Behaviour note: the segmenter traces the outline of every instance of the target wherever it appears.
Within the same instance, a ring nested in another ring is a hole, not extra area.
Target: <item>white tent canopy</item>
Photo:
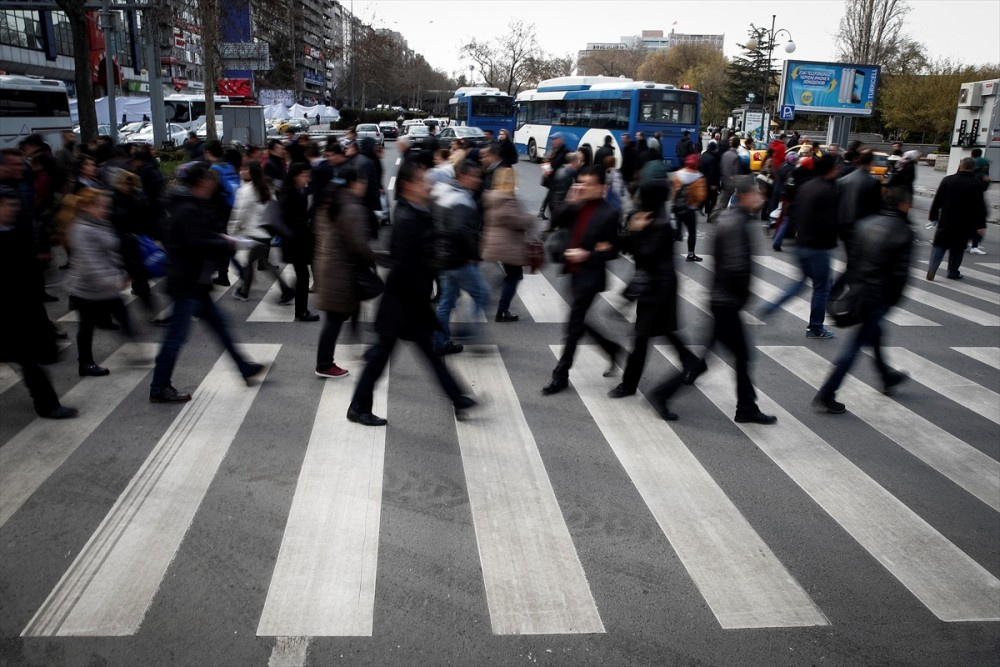
[[[338,121],[340,117],[339,111],[332,107],[320,105],[308,106],[297,104],[288,106],[280,102],[275,103],[264,107],[264,119],[276,119],[307,118],[313,123],[318,113],[322,122]],[[127,122],[143,120],[143,116],[151,120],[151,107],[149,98],[142,96],[116,97],[117,124],[121,122],[121,115],[124,114]],[[107,97],[103,97],[96,100],[96,107],[99,124],[109,124]],[[74,123],[79,123],[78,108],[78,100],[74,97],[70,102],[70,112]]]

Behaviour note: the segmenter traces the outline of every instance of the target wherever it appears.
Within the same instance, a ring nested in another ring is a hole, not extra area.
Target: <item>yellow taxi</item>
[[[877,178],[880,182],[884,184],[888,175],[889,165],[889,156],[886,152],[874,151],[873,153],[874,157],[871,166],[871,174]]]
[[[754,149],[750,151],[750,169],[752,172],[756,172],[760,171],[767,157],[768,146],[765,142],[759,141],[754,141]]]

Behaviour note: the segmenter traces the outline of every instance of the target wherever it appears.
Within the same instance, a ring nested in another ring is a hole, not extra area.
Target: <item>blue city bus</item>
[[[674,167],[678,167],[675,148],[684,131],[690,132],[694,141],[699,135],[701,98],[697,91],[677,89],[674,85],[600,76],[577,76],[552,79],[541,82],[537,88],[519,93],[515,104],[517,113],[514,142],[518,152],[533,161],[541,159],[548,150],[550,134],[561,132],[570,151],[587,145],[594,153],[602,146],[607,135],[613,137],[617,167],[621,165],[621,136],[627,133],[633,138],[639,130],[651,139],[657,131],[662,134],[661,148],[664,160]]]
[[[470,87],[458,88],[449,102],[449,118],[452,125],[477,127],[485,131],[490,129],[496,138],[501,129],[506,129],[512,136],[514,128],[514,98],[496,88]]]

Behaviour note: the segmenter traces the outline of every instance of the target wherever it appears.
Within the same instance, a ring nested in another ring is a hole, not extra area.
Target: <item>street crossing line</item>
[[[137,295],[132,292],[131,285],[119,291],[123,304],[127,306],[137,299]],[[71,310],[57,320],[63,322],[80,322],[78,310]],[[148,280],[150,288],[154,287],[160,282],[160,278]]]
[[[1000,297],[994,292],[963,283],[952,281],[940,282],[940,284],[977,297],[996,303]],[[963,262],[960,271],[961,275],[984,281],[995,287],[1000,287],[1000,276],[970,268]],[[926,279],[926,273],[911,268],[910,274],[921,279]],[[929,260],[918,260],[920,264],[929,265]]]
[[[983,326],[1000,326],[1000,315],[968,306],[953,299],[942,296],[917,286],[919,284],[911,281],[908,286],[904,288],[904,296],[911,301],[916,302]],[[835,270],[842,271],[846,268],[846,264],[840,260],[833,260],[833,266]],[[948,284],[954,281],[940,280],[933,284],[945,287],[955,287]],[[918,273],[919,278],[924,281],[924,276]],[[994,299],[998,298],[994,295]]]
[[[888,355],[898,360],[900,366],[906,369],[915,380],[943,396],[995,423],[1000,424],[1000,394],[919,356],[905,348],[899,347],[886,348]],[[871,355],[870,351],[866,349],[865,353]]]
[[[148,374],[158,345],[147,343],[125,343],[102,363],[112,371],[109,376],[97,378],[83,378],[60,399],[63,404],[81,409],[79,417],[69,420],[52,420],[36,418],[0,448],[0,524],[4,524],[43,483],[56,471]]]
[[[705,287],[695,280],[680,272],[676,272],[678,291],[678,295],[686,301],[708,315],[712,316],[710,305],[711,296],[709,288]],[[740,311],[740,316],[744,324],[757,326],[764,325],[763,321],[754,316],[744,309]]]
[[[975,262],[976,265],[984,267],[989,269],[996,270],[1000,270],[1000,263],[990,262]]]
[[[496,346],[476,346],[471,353],[459,355],[449,361],[474,390],[489,387],[489,394],[482,398],[473,415],[455,421],[479,551],[493,634],[499,635],[604,633],[604,627],[539,452],[502,359]]]
[[[230,289],[213,285],[209,293],[210,299],[214,302],[218,302]],[[238,284],[241,278],[239,272],[230,264],[228,274],[229,281],[234,285]],[[158,313],[157,318],[161,319],[165,319],[171,316],[173,308],[172,304],[163,309]]]
[[[941,326],[934,322],[901,308],[894,307],[886,314],[885,319],[900,326]],[[797,279],[800,269],[772,256],[753,256],[752,260],[766,268],[790,278]]]
[[[556,289],[541,272],[533,274],[525,273],[517,294],[525,308],[536,323],[560,323],[568,321],[570,310],[569,306]]]
[[[752,274],[749,287],[750,292],[769,304],[774,304],[781,298],[785,290],[784,286],[780,288]],[[806,323],[809,322],[811,303],[798,296],[793,296],[779,307]],[[714,257],[705,255],[702,265],[706,270],[714,272]],[[807,289],[806,285],[801,289]]]
[[[851,397],[850,410],[871,426],[904,449],[995,510],[1000,512],[1000,463],[849,374],[842,384],[843,391]],[[817,390],[834,367],[819,355],[804,347],[761,346],[757,348]]]
[[[279,281],[275,280],[247,319],[246,322],[294,322],[296,314],[294,304],[282,305],[278,302],[282,293]],[[296,279],[293,264],[287,264],[281,273],[281,279],[293,290]],[[258,271],[257,275],[263,273]]]
[[[952,349],[958,352],[990,366],[1000,371],[1000,347],[952,347]]]
[[[192,401],[187,403],[55,587],[23,631],[21,636],[123,636],[135,634],[211,483],[258,392],[260,384],[247,388],[228,354],[223,354],[198,388]],[[281,345],[245,344],[242,350],[258,362],[270,365]]]
[[[601,297],[623,316],[629,322],[634,324],[636,320],[636,302],[630,301],[623,296],[623,292],[626,287],[626,283],[608,269],[606,269],[606,275],[607,289],[601,293]]]
[[[576,390],[720,624],[724,629],[829,625],[828,620],[688,448],[639,393],[634,399],[615,400],[607,397],[608,382],[600,382],[607,361],[594,345],[579,346],[570,377]],[[562,346],[551,346],[558,357]]]
[[[1000,621],[1000,581],[778,404],[758,390],[758,402],[763,412],[778,415],[778,425],[735,424],[827,513],[935,615],[943,621]],[[732,404],[732,370],[716,354],[708,354],[708,369],[696,385],[721,411],[730,412]],[[665,346],[657,345],[656,349],[669,359]]]
[[[373,627],[386,428],[372,428],[349,422],[345,416],[354,388],[354,382],[332,379],[325,381],[284,534],[257,631],[258,636],[300,637],[317,636],[371,636]],[[389,366],[376,387],[373,413],[385,415]],[[337,346],[343,357],[363,354],[364,345]]]

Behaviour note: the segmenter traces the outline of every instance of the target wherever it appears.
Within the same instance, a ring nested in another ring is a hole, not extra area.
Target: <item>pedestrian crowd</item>
[[[680,334],[675,256],[696,263],[699,219],[715,225],[710,308],[714,323],[705,348],[721,343],[735,358],[736,422],[766,424],[778,421],[759,409],[750,373],[750,342],[740,315],[749,301],[754,226],[772,229],[775,252],[793,237],[800,276],[758,314],[767,318],[810,282],[812,289],[806,339],[832,339],[824,321],[858,325],[812,403],[815,409],[837,414],[847,410],[834,396],[862,346],[870,346],[887,394],[907,377],[883,361],[881,321],[904,293],[915,236],[909,219],[917,159],[901,148],[884,185],[872,174],[873,152],[856,141],[842,155],[837,146],[818,147],[796,135],[774,137],[756,174],[751,167],[754,142],[716,133],[704,146],[685,132],[666,161],[663,136],[623,135],[619,149],[610,135],[597,151],[569,149],[567,135],[553,133],[542,169],[543,198],[536,220],[519,202],[515,169],[519,157],[506,130],[478,145],[462,139],[443,147],[432,130],[419,147],[399,139],[401,158],[392,194],[385,191],[381,149],[373,139],[351,136],[318,144],[305,135],[240,151],[192,136],[184,146],[189,158],[168,186],[151,148],[114,147],[108,142],[79,146],[70,132],[56,153],[36,134],[3,153],[0,175],[0,246],[4,311],[23,313],[20,327],[3,326],[0,356],[19,365],[40,417],[73,418],[75,409],[61,405],[42,366],[57,359],[57,340],[67,337],[46,315],[45,269],[62,247],[69,307],[78,311],[77,351],[80,376],[106,376],[91,352],[95,330],[114,330],[129,339],[136,332],[120,293],[130,286],[152,324],[165,327],[149,391],[150,402],[166,403],[192,400],[172,385],[173,372],[195,317],[208,325],[249,385],[265,368],[242,354],[211,291],[238,276],[232,296],[241,301],[272,298],[253,289],[256,272],[266,271],[280,288],[276,302],[293,308],[295,322],[320,324],[314,370],[320,378],[344,378],[351,370],[336,360],[336,344],[344,323],[357,320],[362,303],[379,297],[372,344],[346,413],[349,420],[372,427],[388,423],[372,412],[374,387],[400,338],[417,346],[459,416],[477,404],[444,359],[488,338],[488,324],[452,329],[452,315],[465,291],[476,314],[501,325],[520,321],[510,307],[526,268],[535,271],[547,257],[569,278],[571,300],[562,353],[541,393],[551,396],[567,388],[577,346],[589,334],[608,357],[607,376],[623,365],[622,381],[608,393],[617,400],[636,394],[651,339],[663,335],[677,351],[682,368],[659,381],[648,397],[664,420],[678,419],[668,404],[680,386],[693,384],[708,367]],[[927,279],[932,281],[947,252],[949,279],[958,279],[967,241],[984,233],[987,166],[970,157],[941,182],[931,208],[930,225],[936,226]],[[587,315],[606,284],[606,264],[624,252],[633,256],[635,269],[624,295],[637,303],[631,353]],[[499,263],[505,276],[496,300],[481,270],[482,261]],[[166,317],[149,283],[155,272],[164,274],[172,307]],[[843,243],[848,267],[833,281],[832,254]],[[295,273],[289,285],[275,255]],[[686,241],[684,254],[675,253],[673,244]]]

